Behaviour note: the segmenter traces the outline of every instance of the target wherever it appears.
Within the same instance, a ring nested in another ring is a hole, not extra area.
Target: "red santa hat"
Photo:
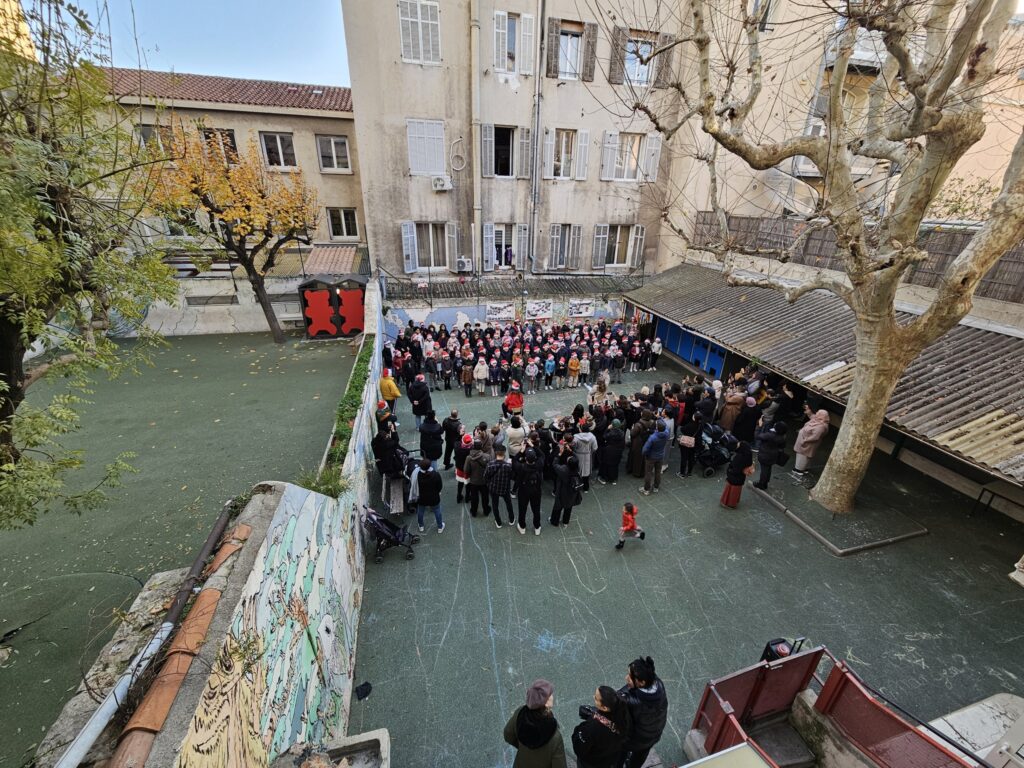
[[[471,434],[466,434],[461,438],[462,445],[467,447],[472,446],[473,442],[473,438]]]
[[[425,379],[424,375],[421,373],[422,374],[417,374],[415,378],[417,382],[418,381],[424,381]]]
[[[384,368],[381,374],[385,377],[389,377],[392,375],[391,370],[390,368]]]
[[[511,387],[512,391],[517,391],[520,389],[520,385],[518,382],[514,381],[511,383]]]

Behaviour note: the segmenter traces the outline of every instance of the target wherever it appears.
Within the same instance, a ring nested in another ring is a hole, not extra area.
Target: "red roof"
[[[314,244],[310,255],[306,257],[305,264],[306,271],[310,274],[341,275],[359,272],[356,246],[352,245],[322,244]]]
[[[137,96],[168,101],[193,101],[260,106],[352,112],[351,89],[343,87],[244,79],[215,76],[111,67],[111,93],[118,98]]]

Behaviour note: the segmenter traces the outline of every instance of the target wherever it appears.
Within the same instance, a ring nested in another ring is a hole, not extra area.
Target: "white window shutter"
[[[424,142],[420,132],[419,121],[407,121],[407,128],[408,157],[410,173],[419,173],[425,165],[423,154],[423,148]]]
[[[614,180],[616,155],[618,150],[618,132],[614,131],[605,131],[603,136],[600,179],[604,181]]]
[[[493,38],[494,44],[493,67],[496,72],[502,72],[506,71],[507,65],[507,51],[508,47],[507,34],[507,12],[501,11],[495,11],[494,16],[494,33]]]
[[[582,231],[582,225],[572,225],[570,232],[568,262],[568,268],[571,270],[578,270],[580,266]]]
[[[579,181],[586,180],[588,169],[590,141],[589,136],[589,130],[578,130],[577,137],[575,179]]]
[[[532,173],[532,160],[531,129],[528,127],[521,127],[517,129],[519,139],[518,144],[518,155],[517,160],[518,166],[518,170],[517,174],[518,178],[529,179]]]
[[[403,60],[416,61],[420,59],[420,33],[418,9],[417,4],[411,0],[399,0],[401,55]]]
[[[592,256],[592,270],[600,270],[604,269],[609,235],[609,224],[599,224],[595,226]]]
[[[483,225],[483,271],[493,271],[495,267],[495,259],[496,255],[495,248],[495,240],[494,223],[486,222]]]
[[[555,130],[550,128],[545,130],[543,165],[542,179],[550,179],[554,178],[554,162],[555,140]]]
[[[525,271],[528,252],[530,244],[529,232],[529,228],[528,224],[516,224],[516,230],[517,234],[515,256],[515,268],[519,271]]]
[[[444,123],[439,121],[430,123],[431,135],[429,151],[432,173],[443,175],[446,169],[445,154]]]
[[[644,170],[647,181],[653,182],[657,181],[662,145],[662,137],[660,133],[649,133],[646,139],[645,166]]]
[[[422,32],[423,61],[433,63],[441,62],[439,9],[437,3],[418,3],[420,10],[420,24]]]
[[[561,236],[562,225],[558,224],[552,224],[550,229],[549,250],[547,269],[552,269],[556,267],[558,263],[558,254]]]
[[[482,162],[481,175],[484,177],[494,177],[495,153],[494,124],[481,124],[481,164]]]
[[[401,226],[403,258],[403,264],[405,273],[417,272],[418,268],[418,251],[415,221],[402,221]]]
[[[445,224],[446,236],[446,257],[448,269],[453,272],[457,272],[457,262],[459,254],[459,227],[457,222],[450,221]]]
[[[630,267],[637,267],[642,263],[643,251],[645,239],[645,227],[641,225],[634,225],[632,229],[629,259],[629,263]]]
[[[518,52],[519,58],[519,68],[520,74],[527,75],[532,75],[534,70],[535,50],[535,20],[533,15],[522,14],[520,18],[521,42]]]

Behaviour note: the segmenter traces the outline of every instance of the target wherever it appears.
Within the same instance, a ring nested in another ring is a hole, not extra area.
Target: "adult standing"
[[[677,440],[680,451],[680,467],[678,477],[685,478],[690,476],[695,465],[698,442],[701,438],[702,426],[703,421],[699,412],[695,412],[689,419],[685,419],[677,430]]]
[[[531,684],[526,693],[526,705],[519,708],[512,714],[503,731],[504,740],[517,750],[512,768],[566,768],[564,741],[553,713],[554,693],[552,683],[539,678]]]
[[[505,441],[509,456],[512,460],[516,460],[525,448],[528,432],[520,416],[516,415],[511,417],[509,426],[505,432]]]
[[[528,505],[532,512],[534,530],[539,533],[541,522],[540,514],[543,477],[543,467],[535,449],[527,449],[524,453],[524,460],[514,465],[518,505],[518,530],[520,534],[526,534],[525,521],[525,515]]]
[[[441,494],[443,483],[441,476],[431,464],[430,460],[426,458],[421,458],[416,480],[418,493],[417,502],[417,517],[419,533],[424,531],[424,519],[426,511],[432,511],[437,527],[437,533],[443,533],[444,527],[441,506]]]
[[[594,694],[594,707],[580,707],[580,716],[585,718],[574,730],[571,738],[574,753],[578,760],[578,768],[619,768],[622,752],[625,746],[630,727],[630,714],[628,706],[612,687],[599,685]]]
[[[604,444],[600,452],[600,464],[599,481],[603,484],[610,483],[616,486],[623,454],[625,450],[625,436],[620,419],[614,418],[604,436]]]
[[[480,440],[475,440],[472,448],[465,462],[465,471],[468,477],[468,499],[470,506],[470,515],[476,518],[478,508],[482,506],[482,511],[484,518],[490,514],[490,502],[486,487],[485,473],[489,462],[489,455],[483,451]]]
[[[641,412],[640,418],[633,426],[630,432],[629,459],[628,470],[635,478],[642,479],[645,473],[645,459],[643,453],[643,449],[648,439],[654,431],[655,427],[653,413],[646,409]]]
[[[660,338],[656,337],[651,345],[650,352],[650,368],[653,372],[657,370],[656,366],[663,351],[663,344]]]
[[[655,430],[644,443],[641,451],[644,459],[644,486],[639,490],[645,496],[660,490],[662,467],[666,457],[671,438],[664,420],[658,419]]]
[[[379,388],[381,397],[387,404],[392,413],[395,413],[396,400],[401,397],[400,389],[391,374],[391,368],[384,368],[382,372],[382,376],[379,383]]]
[[[458,409],[452,409],[449,416],[444,419],[442,426],[445,442],[443,466],[446,471],[452,467],[451,460],[453,452],[457,447],[462,437],[463,429],[463,425],[459,417]]]
[[[515,520],[512,507],[511,492],[513,477],[513,467],[506,459],[506,452],[504,447],[497,447],[495,451],[495,457],[487,466],[485,473],[485,479],[496,526],[499,530],[502,526],[501,520],[500,501],[504,500],[508,516],[508,524],[512,526]]]
[[[784,464],[786,437],[788,426],[785,422],[779,422],[772,425],[762,427],[758,432],[757,451],[758,463],[760,467],[760,476],[754,486],[761,490],[767,490],[771,477],[773,467],[777,464]]]
[[[577,458],[570,454],[565,461],[556,461],[554,468],[555,476],[554,500],[550,520],[551,525],[566,527],[570,521],[573,507],[583,501],[578,487],[579,475],[579,463]],[[539,535],[541,529],[537,528],[534,533]],[[563,446],[563,454],[570,449]]]
[[[793,473],[799,477],[807,475],[807,468],[809,461],[813,457],[824,438],[829,433],[830,419],[828,411],[821,409],[814,413],[808,422],[802,427],[798,433],[794,447],[795,459],[795,467]]]
[[[453,459],[455,467],[455,475],[457,486],[457,503],[461,504],[464,500],[468,500],[468,492],[467,488],[468,484],[469,476],[466,470],[466,460],[472,450],[473,442],[473,437],[468,434],[463,434],[459,445],[454,449]]]
[[[756,434],[761,418],[761,410],[753,397],[746,396],[743,408],[737,416],[733,425],[732,433],[737,440],[743,440],[752,443],[755,441]]]
[[[590,479],[593,468],[594,457],[598,448],[597,440],[591,430],[591,424],[589,420],[583,420],[580,426],[581,431],[573,437],[572,442],[573,453],[578,462],[579,476],[582,481],[582,491],[587,492],[590,488]]]
[[[437,469],[437,460],[442,457],[444,446],[444,431],[441,424],[436,421],[436,413],[432,410],[427,413],[423,422],[419,426],[421,456],[430,460],[432,468]]]
[[[628,707],[631,721],[631,729],[622,753],[620,765],[624,768],[642,768],[651,750],[660,739],[667,722],[668,700],[663,682],[657,677],[653,660],[649,657],[635,659],[630,663],[626,677],[626,685],[618,691]]]
[[[749,443],[741,440],[726,469],[726,481],[720,500],[720,505],[727,508],[735,509],[740,501],[743,486],[747,477],[753,473],[753,455]]]
[[[407,389],[408,395],[410,400],[417,430],[421,426],[424,416],[432,410],[432,406],[430,390],[426,382],[423,374],[417,374],[413,382],[410,383]]]
[[[725,398],[725,403],[722,409],[719,419],[719,423],[723,430],[731,432],[737,418],[745,405],[746,399],[746,394],[742,391],[733,390],[728,393]]]

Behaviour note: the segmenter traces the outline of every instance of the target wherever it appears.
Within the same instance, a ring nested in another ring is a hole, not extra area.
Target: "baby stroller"
[[[702,430],[701,438],[696,456],[697,463],[702,467],[701,471],[704,477],[709,478],[715,475],[717,469],[728,464],[738,443],[735,437],[725,431],[718,425],[705,425]]]
[[[386,510],[393,515],[401,515],[411,511],[408,501],[411,474],[418,462],[419,450],[410,451],[398,445],[393,457],[393,463],[383,478],[382,495],[382,502]]]
[[[409,561],[415,557],[413,546],[421,541],[419,536],[409,533],[408,526],[399,526],[389,521],[372,509],[364,505],[364,514],[363,523],[366,530],[374,539],[376,543],[374,558],[375,563],[381,563],[383,559],[383,551],[395,547],[404,547],[406,551],[405,558]]]

